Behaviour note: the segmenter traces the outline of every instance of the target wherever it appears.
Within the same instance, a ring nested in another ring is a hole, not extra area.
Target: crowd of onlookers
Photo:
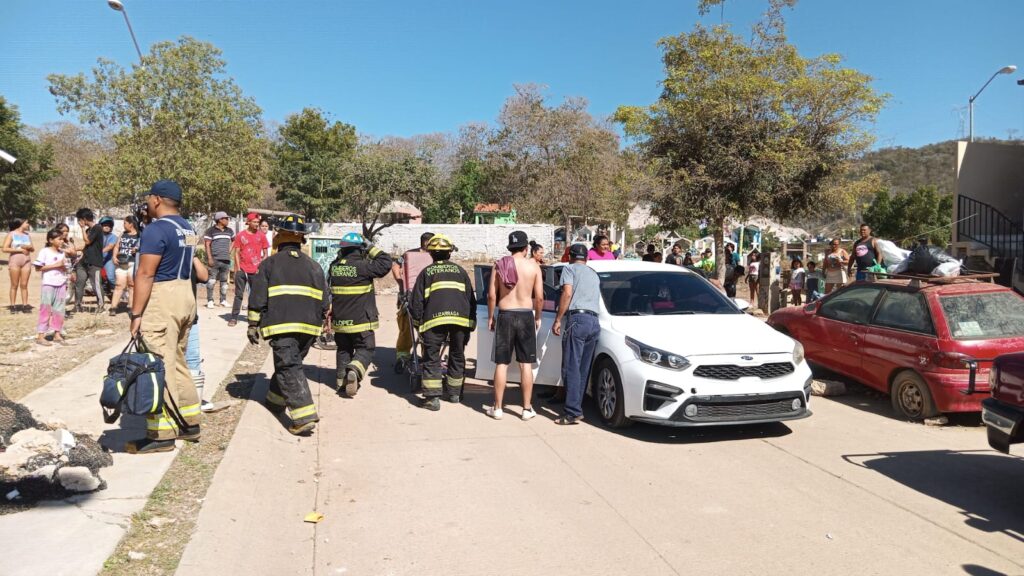
[[[142,225],[136,216],[130,215],[123,219],[121,233],[115,232],[115,220],[109,216],[99,218],[87,207],[76,212],[79,234],[71,235],[71,227],[61,222],[46,232],[45,246],[37,250],[30,235],[32,228],[28,220],[16,219],[9,222],[9,230],[0,249],[7,260],[10,280],[8,313],[34,313],[37,308],[30,303],[29,282],[33,269],[41,274],[41,288],[38,303],[37,341],[40,345],[67,344],[64,338],[64,320],[74,314],[86,311],[85,302],[90,293],[96,298],[92,311],[98,314],[105,312],[112,316],[129,311],[131,307]],[[235,294],[230,324],[234,325],[247,291],[249,274],[255,273],[260,260],[269,254],[273,238],[269,221],[254,212],[248,215],[245,229],[237,235],[228,225],[229,219],[227,213],[219,212],[214,215],[214,224],[204,234],[205,254],[210,276],[207,286],[207,307],[215,306],[214,287],[220,282],[220,305],[225,307],[229,274],[233,275]]]

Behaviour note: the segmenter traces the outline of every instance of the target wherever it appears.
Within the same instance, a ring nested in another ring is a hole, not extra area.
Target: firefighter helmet
[[[344,235],[341,239],[339,245],[340,248],[364,247],[365,243],[364,237],[360,234],[355,232],[351,232]]]
[[[304,217],[296,214],[292,214],[282,218],[277,219],[274,226],[275,230],[281,231],[292,232],[298,234],[303,235],[308,233]]]
[[[427,243],[426,248],[428,252],[438,252],[453,251],[456,249],[454,245],[448,237],[442,234],[436,234]]]

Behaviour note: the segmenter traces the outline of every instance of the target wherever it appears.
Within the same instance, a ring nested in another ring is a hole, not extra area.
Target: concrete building
[[[981,258],[1004,276],[1004,283],[1020,288],[1024,286],[1020,261],[1024,256],[1024,146],[1017,144],[959,141],[957,145],[956,184],[953,214],[952,249],[956,257],[971,259],[977,263]]]

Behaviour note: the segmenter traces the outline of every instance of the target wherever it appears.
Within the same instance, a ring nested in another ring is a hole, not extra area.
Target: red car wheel
[[[915,372],[908,370],[898,373],[892,384],[891,391],[891,396],[893,407],[899,414],[913,421],[919,421],[938,415],[938,411],[926,382]]]

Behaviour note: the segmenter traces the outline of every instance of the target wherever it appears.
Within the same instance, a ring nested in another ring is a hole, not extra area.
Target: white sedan
[[[744,312],[746,302],[731,300],[700,275],[683,268],[664,264],[634,261],[593,261],[588,264],[597,272],[601,283],[600,337],[596,349],[588,390],[605,425],[621,427],[637,421],[673,426],[697,426],[785,421],[809,416],[811,373],[799,343]],[[558,282],[563,264],[544,268],[545,303],[538,343],[538,363],[534,365],[535,384],[561,386],[561,339],[550,332],[558,299]],[[476,266],[477,298],[477,379],[493,379],[493,334],[487,330],[486,292],[491,266]],[[509,367],[509,381],[519,381],[518,364]]]

